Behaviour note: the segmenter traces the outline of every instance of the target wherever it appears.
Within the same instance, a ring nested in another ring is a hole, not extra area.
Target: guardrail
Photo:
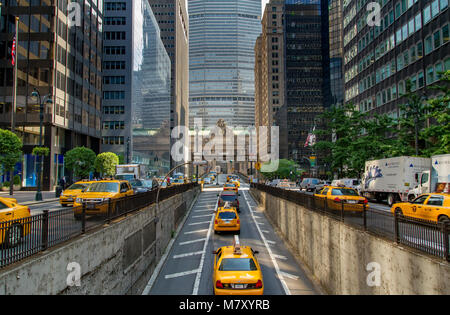
[[[112,220],[148,206],[156,202],[157,189],[151,191],[121,198],[96,203],[94,208],[101,208],[98,214],[92,215],[88,212],[91,211],[88,201],[81,206],[53,211],[45,210],[41,213],[25,218],[7,221],[0,223],[0,268],[4,267],[52,247],[66,241],[83,234],[87,231],[110,222]],[[184,192],[193,188],[198,184],[195,183],[173,186],[160,190],[159,201],[163,200]]]
[[[343,201],[337,202],[330,200],[326,202],[321,198],[298,191],[288,190],[257,183],[251,183],[251,187],[302,206],[311,211],[323,214],[376,235],[387,238],[399,244],[405,245],[428,254],[434,256],[450,261],[449,246],[450,224],[447,222],[437,222],[418,219],[409,217],[380,210],[372,209],[364,204],[357,211],[352,211],[351,206],[355,210],[355,206],[347,204]]]

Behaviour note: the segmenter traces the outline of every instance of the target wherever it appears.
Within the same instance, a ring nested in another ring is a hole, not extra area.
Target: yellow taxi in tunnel
[[[238,188],[236,184],[230,182],[226,182],[228,183],[225,183],[223,187],[223,191],[236,191],[234,192],[238,193]]]
[[[259,263],[255,256],[258,252],[247,246],[241,246],[238,235],[235,235],[234,245],[221,247],[214,252],[213,280],[214,294],[217,295],[262,295],[264,290],[263,277]]]
[[[14,247],[21,243],[24,237],[30,233],[31,229],[31,216],[29,207],[18,204],[16,199],[12,198],[6,198],[0,197],[0,244],[5,245],[8,247]]]
[[[78,195],[74,204],[74,215],[75,219],[80,219],[82,215],[82,207],[83,203],[86,204],[86,215],[108,215],[109,202],[111,205],[111,215],[118,214],[120,205],[116,201],[117,199],[128,196],[133,195],[134,191],[128,181],[124,180],[102,180],[98,181],[92,182],[86,190]]]
[[[446,221],[450,224],[450,195],[442,193],[432,193],[428,194],[424,194],[419,196],[410,202],[395,203],[391,208],[391,213],[395,215],[395,213],[409,217],[437,222],[442,222]]]
[[[216,234],[220,232],[235,232],[240,235],[240,219],[237,210],[233,207],[229,207],[227,204],[223,207],[218,207],[215,218],[214,223],[214,231]]]
[[[341,211],[343,206],[344,211],[350,212],[361,213],[363,212],[365,206],[366,211],[369,208],[368,201],[365,197],[359,195],[358,191],[352,188],[336,186],[327,186],[322,189],[318,194],[313,194],[316,198],[317,204],[322,207],[332,210]]]
[[[63,206],[73,205],[78,195],[84,191],[92,182],[93,181],[78,181],[70,186],[62,192],[59,198],[59,203]]]

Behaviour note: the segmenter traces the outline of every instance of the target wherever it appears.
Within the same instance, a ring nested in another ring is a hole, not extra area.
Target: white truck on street
[[[119,164],[121,165],[116,165],[116,173],[115,178],[120,179],[128,180],[137,179],[143,179],[146,177],[146,173],[144,165],[136,164]]]
[[[364,173],[361,183],[361,194],[366,197],[375,199],[379,202],[383,200],[387,199],[389,206],[398,201],[410,201],[422,193],[429,192],[444,191],[448,190],[450,174],[449,172],[450,154],[435,156],[431,158],[425,158],[404,156],[370,161],[366,161]]]

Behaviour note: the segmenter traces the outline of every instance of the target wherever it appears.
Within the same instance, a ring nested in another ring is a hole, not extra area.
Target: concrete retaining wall
[[[201,191],[198,187],[160,202],[160,210],[155,219],[156,205],[150,206],[101,228],[86,234],[59,246],[40,253],[23,261],[2,270],[0,274],[0,294],[140,294],[145,287],[171,238],[176,226],[192,203],[196,195]],[[67,267],[72,262],[78,263],[81,268],[80,286],[67,286],[67,278],[76,270]]]
[[[306,266],[314,277],[329,294],[450,294],[450,266],[447,262],[427,256],[352,227],[323,215],[310,211],[303,207],[293,203],[252,188],[251,193],[266,213],[268,218],[288,244],[302,265]],[[374,262],[379,264],[380,285],[368,285],[367,279],[376,281],[376,274],[375,269],[366,270],[367,265]]]

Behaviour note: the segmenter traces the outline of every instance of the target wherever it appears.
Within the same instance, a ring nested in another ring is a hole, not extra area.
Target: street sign
[[[255,165],[255,169],[260,170],[261,168],[261,163],[260,162],[256,162]]]

